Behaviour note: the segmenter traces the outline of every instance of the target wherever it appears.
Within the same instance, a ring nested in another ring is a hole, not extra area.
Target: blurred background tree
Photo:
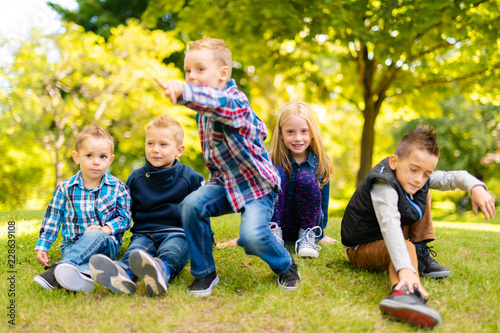
[[[117,156],[112,171],[125,178],[130,171],[142,163],[142,139],[145,122],[161,110],[178,110],[160,97],[161,93],[150,81],[155,74],[164,79],[182,76],[184,44],[206,36],[225,39],[233,54],[233,75],[241,89],[248,94],[252,105],[261,119],[265,121],[272,136],[280,108],[291,100],[303,100],[310,104],[316,113],[329,154],[337,169],[331,187],[332,198],[348,199],[356,185],[373,164],[390,153],[404,130],[410,130],[417,118],[422,122],[432,122],[443,140],[450,124],[445,121],[461,118],[456,109],[446,105],[452,101],[468,112],[484,108],[483,114],[498,116],[500,103],[498,21],[500,0],[444,0],[437,3],[433,0],[413,1],[408,0],[308,1],[193,0],[189,1],[151,0],[146,2],[109,0],[77,0],[79,7],[74,12],[52,4],[65,20],[76,22],[84,28],[79,33],[92,38],[107,51],[94,63],[103,88],[93,99],[79,98],[94,111],[106,100],[106,109],[101,118],[118,141]],[[199,171],[206,173],[199,151],[199,145],[192,112],[184,109],[178,113],[186,130],[186,136],[193,149],[187,149],[184,159]],[[478,130],[492,142],[496,142],[498,122],[490,121],[487,128],[464,121],[459,133],[474,133]],[[482,146],[483,142],[473,140],[466,148],[476,155],[495,154],[496,145]],[[440,161],[445,166],[452,166],[456,149],[445,140]],[[495,182],[491,173],[498,163],[494,162],[486,167],[468,170],[490,182]],[[147,29],[159,29],[166,33],[166,40],[155,40],[134,36],[157,34],[161,31]],[[128,19],[140,19],[141,26],[132,23],[138,31],[125,33]],[[118,87],[117,82],[134,82],[137,76],[142,83],[131,87]],[[163,43],[175,42],[181,46],[163,49]],[[98,63],[114,64],[106,70],[99,68]],[[147,56],[136,57],[145,47]],[[466,139],[457,135],[456,145]],[[173,74],[168,74],[163,68],[169,68]],[[454,149],[449,157],[445,151]]]

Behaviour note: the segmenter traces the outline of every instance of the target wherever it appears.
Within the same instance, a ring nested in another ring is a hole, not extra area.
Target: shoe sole
[[[449,271],[440,271],[438,272],[433,272],[429,273],[419,272],[419,274],[426,277],[435,278],[442,278],[450,276],[451,272]]]
[[[316,258],[319,256],[319,252],[315,250],[311,249],[300,249],[297,255],[300,257],[305,257]]]
[[[91,292],[95,288],[95,284],[93,280],[82,275],[74,265],[62,263],[57,265],[54,272],[56,279],[60,286],[68,290],[87,293]]]
[[[166,293],[168,289],[167,285],[161,276],[160,277],[157,271],[156,271],[154,259],[149,255],[145,252],[141,250],[137,250],[132,252],[129,257],[129,264],[130,268],[134,274],[144,281],[146,288],[146,290],[149,296],[157,296],[162,295]]]
[[[208,296],[212,294],[212,291],[215,285],[219,284],[219,280],[220,281],[218,276],[216,276],[216,277],[212,282],[208,288],[203,290],[189,290],[187,294],[195,297],[204,297]]]
[[[37,275],[38,276],[35,276],[33,280],[44,289],[49,291],[53,289],[54,287],[43,278],[41,276]]]
[[[130,279],[124,270],[120,267],[112,260],[106,256],[101,254],[93,255],[89,262],[90,271],[95,282],[110,289],[114,294],[125,294],[129,296],[134,294],[136,290],[136,286],[134,282],[130,280]]]
[[[384,299],[379,305],[379,307],[384,314],[390,315],[397,319],[406,321],[415,326],[424,327],[433,327],[438,324],[442,322],[441,316],[437,310],[427,307],[419,306],[417,305],[411,306],[404,304],[399,303],[389,299]]]

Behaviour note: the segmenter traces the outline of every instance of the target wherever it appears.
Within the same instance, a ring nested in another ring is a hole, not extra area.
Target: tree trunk
[[[374,147],[375,129],[375,125],[376,117],[378,113],[373,103],[367,103],[364,112],[364,121],[361,142],[360,166],[357,174],[356,185],[357,187],[365,176],[368,173],[372,166],[373,153]]]

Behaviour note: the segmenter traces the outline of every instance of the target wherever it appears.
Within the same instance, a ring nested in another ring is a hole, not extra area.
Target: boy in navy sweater
[[[132,198],[132,216],[134,224],[131,230],[133,234],[128,248],[121,261],[116,262],[103,255],[93,256],[90,261],[90,267],[96,282],[110,289],[115,293],[133,294],[137,288],[133,280],[137,277],[144,281],[147,293],[151,296],[165,294],[168,282],[178,275],[187,262],[189,256],[189,252],[178,206],[186,196],[200,187],[204,182],[203,176],[177,160],[184,152],[183,139],[184,134],[181,125],[169,115],[164,114],[148,124],[146,131],[146,140],[145,144],[146,160],[143,167],[132,172],[126,183],[130,190]]]

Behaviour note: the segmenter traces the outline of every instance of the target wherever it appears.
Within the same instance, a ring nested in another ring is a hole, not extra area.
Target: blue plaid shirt
[[[90,190],[85,188],[80,171],[72,177],[66,179],[57,186],[55,193],[47,209],[42,223],[38,241],[34,250],[48,252],[52,244],[56,239],[62,224],[61,234],[64,242],[75,242],[82,236],[87,228],[92,225],[104,226],[106,225],[110,228],[116,242],[121,245],[122,234],[131,226],[131,197],[128,189],[125,184],[107,171],[99,187]]]

